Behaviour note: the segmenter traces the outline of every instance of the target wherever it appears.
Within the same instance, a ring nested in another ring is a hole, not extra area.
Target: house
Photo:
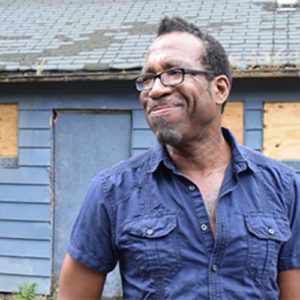
[[[25,281],[38,283],[38,292],[48,294],[56,284],[65,247],[71,228],[91,178],[101,170],[120,160],[141,153],[156,142],[144,119],[138,100],[138,94],[134,88],[133,79],[138,74],[148,47],[155,36],[157,23],[164,16],[180,16],[195,23],[218,39],[228,52],[234,71],[234,82],[231,95],[224,116],[224,124],[233,129],[241,143],[287,163],[300,172],[300,9],[299,1],[249,0],[221,0],[215,1],[193,0],[182,1],[178,0],[163,1],[127,0],[114,1],[80,0],[28,1],[12,0],[0,4],[0,228],[0,292],[13,292]],[[107,284],[105,295],[111,297],[120,293],[120,287],[115,273]]]

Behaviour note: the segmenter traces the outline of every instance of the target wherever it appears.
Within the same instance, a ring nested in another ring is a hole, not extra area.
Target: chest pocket
[[[154,216],[148,215],[131,219],[124,224],[121,245],[122,243],[123,252],[127,257],[133,259],[140,271],[148,273],[161,274],[163,277],[176,271],[179,265],[179,257],[178,248],[176,244],[175,229],[177,225],[176,215],[170,214],[165,215]]]
[[[271,214],[257,213],[246,215],[245,219],[248,232],[248,245],[249,249],[248,256],[248,268],[251,274],[257,279],[261,279],[268,278],[271,272],[277,272],[277,261],[279,252],[281,247],[284,242],[288,241],[291,236],[288,219],[283,216],[276,216]]]

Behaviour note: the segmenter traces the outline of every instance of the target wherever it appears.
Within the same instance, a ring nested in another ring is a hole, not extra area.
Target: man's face
[[[205,75],[196,75],[186,74],[184,80],[180,85],[173,87],[162,85],[158,77],[155,81],[153,87],[149,90],[140,92],[140,100],[148,123],[152,130],[156,135],[159,141],[165,144],[176,145],[186,141],[196,139],[200,132],[212,124],[215,118],[220,118],[220,106],[214,101],[216,96],[216,89],[212,87],[214,80],[209,83]],[[201,63],[201,55],[204,51],[204,47],[203,42],[192,34],[179,32],[173,32],[158,37],[150,47],[146,59],[142,73],[150,73],[155,74],[175,67],[205,70]]]

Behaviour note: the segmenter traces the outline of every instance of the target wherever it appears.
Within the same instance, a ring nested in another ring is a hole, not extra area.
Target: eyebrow
[[[162,63],[162,67],[167,70],[168,69],[178,67],[193,67],[189,64],[186,64],[188,63],[184,60],[169,60],[167,61]],[[151,68],[144,68],[141,70],[141,74],[152,73],[156,73],[153,68],[154,67],[149,67]]]

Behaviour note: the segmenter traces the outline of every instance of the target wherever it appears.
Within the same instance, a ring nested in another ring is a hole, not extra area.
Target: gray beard
[[[158,128],[156,132],[156,136],[159,142],[162,144],[166,145],[166,144],[175,146],[179,144],[182,140],[182,135],[176,131],[171,129],[165,128]]]

